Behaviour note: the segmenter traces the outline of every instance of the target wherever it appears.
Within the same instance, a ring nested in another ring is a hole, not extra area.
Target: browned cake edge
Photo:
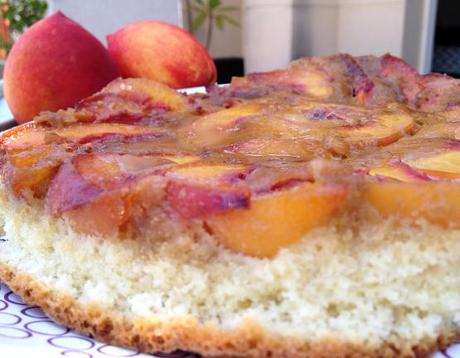
[[[254,322],[248,321],[237,329],[223,330],[216,327],[200,325],[193,317],[186,316],[172,321],[153,321],[133,320],[118,317],[117,313],[108,311],[95,305],[82,306],[72,298],[39,283],[26,273],[17,272],[13,267],[0,263],[0,279],[29,304],[39,306],[53,319],[82,333],[111,344],[134,348],[144,352],[170,352],[177,349],[199,352],[206,356],[219,357],[318,357],[424,357],[437,350],[445,348],[460,337],[460,333],[454,330],[443,332],[436,341],[430,338],[412,342],[406,340],[388,343],[378,347],[370,347],[366,345],[347,342],[333,337],[306,344],[294,338],[279,337],[268,332]]]

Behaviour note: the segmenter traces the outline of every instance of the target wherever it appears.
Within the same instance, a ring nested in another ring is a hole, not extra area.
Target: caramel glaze
[[[165,236],[181,225],[193,225],[198,222],[212,232],[207,219],[237,210],[249,210],[257,200],[309,183],[331,190],[346,191],[346,199],[338,201],[336,207],[326,210],[329,219],[370,203],[383,215],[393,214],[415,219],[422,218],[444,226],[457,225],[460,169],[460,83],[452,78],[434,74],[422,76],[401,60],[390,55],[357,57],[341,54],[322,58],[307,58],[295,61],[287,69],[235,78],[229,86],[210,86],[205,94],[184,95],[154,82],[140,79],[115,80],[100,92],[80,102],[73,108],[52,113],[42,113],[31,122],[3,133],[1,140],[1,175],[9,193],[28,202],[40,202],[51,215],[65,217],[77,231],[106,237],[123,234],[147,235],[155,230]],[[421,208],[406,203],[416,197]]]

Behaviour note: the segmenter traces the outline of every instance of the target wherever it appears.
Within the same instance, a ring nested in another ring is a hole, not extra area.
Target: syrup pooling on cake
[[[54,113],[43,113],[32,122],[4,133],[1,139],[2,160],[2,179],[12,195],[27,201],[40,200],[51,215],[63,217],[79,232],[108,238],[118,236],[165,238],[174,234],[173,228],[199,225],[228,248],[251,256],[268,257],[301,238],[311,230],[342,217],[359,216],[362,211],[374,211],[384,217],[393,216],[414,222],[423,219],[445,227],[458,226],[460,209],[460,141],[460,112],[456,106],[459,99],[457,81],[445,76],[420,75],[402,61],[391,56],[354,58],[347,55],[296,60],[286,69],[234,79],[228,87],[210,87],[208,94],[184,95],[157,83],[140,79],[117,80],[71,109]]]

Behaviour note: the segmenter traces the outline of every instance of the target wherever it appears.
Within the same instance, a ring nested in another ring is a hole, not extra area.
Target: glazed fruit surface
[[[115,80],[100,92],[78,103],[74,108],[54,113],[44,112],[31,122],[5,132],[1,139],[1,174],[8,191],[18,199],[42,204],[50,215],[64,217],[77,232],[110,238],[118,236],[166,238],[180,228],[197,225],[209,232],[227,248],[252,256],[271,257],[281,249],[302,238],[307,232],[332,220],[370,210],[382,217],[392,216],[414,224],[421,219],[446,227],[458,226],[460,219],[460,83],[452,78],[435,74],[421,75],[400,59],[387,55],[383,57],[336,55],[331,57],[301,59],[293,62],[287,69],[235,78],[228,87],[210,86],[205,94],[186,95],[154,82],[141,79]]]

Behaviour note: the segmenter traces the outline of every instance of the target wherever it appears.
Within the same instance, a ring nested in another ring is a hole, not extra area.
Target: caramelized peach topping
[[[310,183],[305,183],[291,188],[261,195],[254,197],[249,208],[232,208],[221,213],[213,215],[205,221],[211,231],[225,246],[243,254],[260,257],[272,257],[282,248],[296,242],[312,229],[327,223],[345,200],[347,192],[346,187],[338,185],[325,185]]]
[[[204,229],[226,248],[249,256],[272,257],[313,230],[348,214],[359,219],[363,211],[416,223],[423,220],[445,227],[458,227],[460,208],[460,142],[458,81],[442,76],[422,76],[402,61],[388,55],[382,57],[337,55],[323,58],[301,59],[291,64],[288,69],[234,79],[228,87],[211,87],[209,95],[186,96],[160,84],[140,79],[115,80],[100,92],[79,103],[76,108],[54,113],[43,113],[35,121],[5,132],[0,139],[2,180],[11,195],[28,200],[42,199],[50,215],[65,218],[77,232],[103,237],[132,235],[152,238],[169,236],[157,228],[168,222],[184,230],[195,225]]]

